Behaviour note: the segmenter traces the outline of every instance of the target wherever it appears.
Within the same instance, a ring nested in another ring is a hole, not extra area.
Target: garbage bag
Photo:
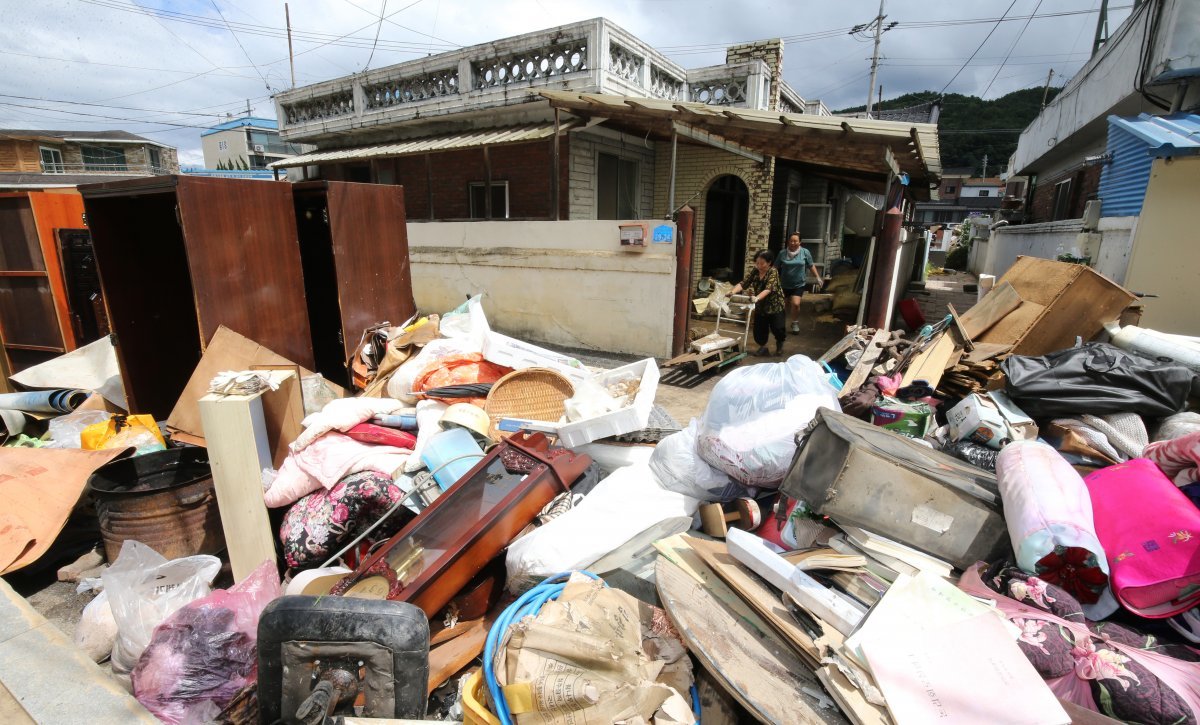
[[[655,446],[649,460],[649,468],[662,488],[707,502],[728,501],[743,495],[745,490],[732,480],[726,473],[711,466],[698,456],[696,445],[699,427],[698,422],[693,418],[687,428],[666,437]]]
[[[210,584],[220,570],[220,560],[210,554],[168,560],[149,546],[133,540],[125,540],[116,561],[101,575],[118,632],[112,653],[113,673],[119,677],[129,673],[150,641],[155,628],[168,616],[185,605],[210,593]]]
[[[1186,405],[1194,373],[1183,365],[1166,360],[1156,360],[1125,351],[1106,343],[1088,343],[1042,356],[1011,356],[1000,365],[1007,378],[1006,391],[1022,410],[1032,417],[1073,416],[1082,414],[1101,415],[1120,412],[1130,412],[1152,417],[1168,416],[1181,411]]]
[[[179,609],[155,629],[152,640],[141,655],[131,676],[135,698],[153,714],[167,724],[208,721],[206,715],[224,708],[240,690],[255,681],[257,660],[256,645],[258,621],[265,606],[282,593],[274,562],[267,560],[241,582],[227,590],[218,590]]]
[[[737,369],[727,375],[714,387],[699,427],[697,451],[706,462],[727,474],[745,486],[761,488],[776,488],[784,478],[797,450],[796,435],[804,430],[821,406],[839,412],[838,399],[823,370],[808,357],[796,355],[781,363],[759,364]]]
[[[109,604],[107,591],[101,591],[84,609],[74,632],[74,643],[95,662],[100,662],[109,657],[112,651],[118,630]]]

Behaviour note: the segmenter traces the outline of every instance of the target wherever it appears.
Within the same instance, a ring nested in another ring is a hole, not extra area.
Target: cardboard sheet
[[[122,410],[127,410],[128,404],[111,336],[106,336],[89,344],[45,362],[26,369],[10,377],[12,381],[30,389],[73,388],[97,392],[108,401]]]
[[[6,574],[33,563],[47,551],[62,529],[85,489],[88,477],[100,466],[128,453],[131,449],[88,451],[65,449],[0,448],[0,513],[0,573]]]

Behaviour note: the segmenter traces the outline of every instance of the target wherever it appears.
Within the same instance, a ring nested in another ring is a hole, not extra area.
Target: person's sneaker
[[[783,347],[784,343],[783,340],[777,340],[775,347],[775,355],[778,356],[783,353]]]
[[[791,325],[791,332],[794,333],[799,333],[800,331],[798,321],[794,321]]]
[[[753,353],[757,356],[764,357],[769,355],[768,347],[764,346],[761,346]]]

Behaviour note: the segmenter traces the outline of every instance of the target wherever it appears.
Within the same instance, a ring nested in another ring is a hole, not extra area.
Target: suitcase
[[[780,490],[789,496],[805,501],[817,513],[826,515],[838,523],[856,526],[892,539],[946,561],[961,569],[1005,554],[1011,549],[995,475],[909,439],[839,412],[820,408],[811,424],[798,437],[798,450]]]

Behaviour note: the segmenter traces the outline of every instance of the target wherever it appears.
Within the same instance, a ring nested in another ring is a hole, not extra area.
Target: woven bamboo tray
[[[558,372],[545,368],[530,368],[509,373],[493,384],[484,407],[491,421],[491,433],[494,440],[511,434],[500,432],[497,428],[498,421],[504,418],[520,418],[555,423],[561,419],[565,412],[565,400],[573,396],[574,390],[572,383]]]

